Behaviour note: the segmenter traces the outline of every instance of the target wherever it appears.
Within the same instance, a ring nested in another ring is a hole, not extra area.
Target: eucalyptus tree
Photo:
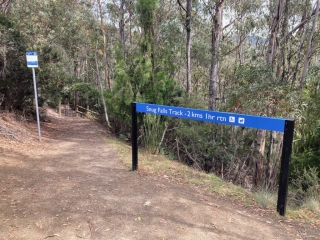
[[[314,37],[316,30],[317,27],[318,29],[318,21],[320,5],[320,0],[316,0],[314,8],[314,18],[312,22],[310,33],[307,45],[304,63],[303,67],[302,74],[300,82],[300,90],[302,90],[305,83],[309,65],[310,64],[310,60],[313,54],[316,53],[320,46],[319,44],[315,44]]]
[[[113,37],[117,43],[118,51],[121,52],[123,59],[126,59],[129,50],[132,46],[129,45],[133,44],[133,35],[136,30],[137,32],[137,26],[138,24],[135,9],[135,5],[136,1],[124,0],[115,0],[106,2],[106,6],[105,11],[107,21],[112,27],[116,32],[113,32]]]
[[[219,76],[221,72],[220,70],[221,65],[226,58],[243,46],[255,27],[252,16],[254,11],[257,9],[257,3],[254,1],[229,1],[225,0],[207,1],[203,0],[203,14],[206,14],[211,21],[205,23],[210,25],[210,48],[211,46],[210,55],[210,69],[209,78],[208,108],[212,110],[217,109],[217,100],[223,93],[218,94],[218,85],[221,81]],[[240,37],[236,37],[235,31],[237,31]]]
[[[43,91],[41,95],[48,98],[61,99],[62,95],[61,90],[76,81],[80,81],[84,77],[83,66],[86,57],[82,50],[90,45],[90,38],[97,36],[97,26],[90,5],[73,1],[67,3],[61,0],[53,1],[47,1],[33,0],[29,1],[21,0],[16,0],[12,6],[12,15],[19,25],[21,35],[26,39],[28,51],[37,51],[39,56],[39,61],[40,65],[39,72],[39,86]],[[91,61],[94,65],[94,56]]]
[[[102,3],[100,0],[97,0],[97,4],[100,20],[100,28],[102,33],[103,39],[103,58],[105,73],[104,71],[105,82],[108,87],[109,90],[111,90],[111,87],[110,78],[108,66],[107,51],[107,43],[108,31],[105,25],[104,17],[104,13]],[[101,85],[102,87],[102,84]]]
[[[16,109],[23,110],[25,106],[25,102],[29,100],[25,96],[30,94],[30,88],[31,82],[28,76],[25,65],[25,60],[26,40],[20,32],[19,25],[11,11],[12,1],[2,1],[0,10],[0,36],[1,34],[0,43],[0,107],[6,110],[14,110]]]
[[[178,3],[181,8],[185,12],[186,16],[185,19],[186,39],[186,60],[187,64],[186,71],[186,91],[190,96],[191,88],[191,58],[190,54],[191,48],[191,29],[192,17],[191,13],[192,7],[192,0],[187,0],[186,3],[186,7],[183,6],[180,0],[177,0]]]

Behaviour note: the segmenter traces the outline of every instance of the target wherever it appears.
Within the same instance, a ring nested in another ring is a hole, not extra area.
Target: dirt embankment
[[[116,151],[106,140],[107,133],[101,125],[87,119],[71,117],[58,117],[55,112],[49,110],[50,122],[42,123],[42,142],[37,141],[37,128],[35,123],[22,123],[13,117],[0,115],[0,126],[7,126],[7,135],[0,133],[0,239],[158,239],[300,239],[320,239],[319,233],[315,227],[303,225],[284,218],[251,209],[207,193],[202,189],[163,177],[147,175],[140,172],[131,172],[123,165]]]

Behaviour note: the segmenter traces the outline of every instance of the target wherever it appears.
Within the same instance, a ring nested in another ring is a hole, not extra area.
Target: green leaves
[[[141,27],[144,29],[145,35],[147,35],[147,36],[151,34],[151,28],[153,24],[154,20],[154,17],[157,6],[157,0],[138,0],[136,4],[136,8],[137,12],[139,15],[139,19]]]

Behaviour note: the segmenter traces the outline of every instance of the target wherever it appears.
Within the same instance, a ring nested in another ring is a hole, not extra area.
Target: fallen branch
[[[188,156],[198,168],[200,170],[202,170],[200,166],[197,162],[191,155],[188,151],[185,145],[181,143],[182,146],[184,147],[185,151],[181,150],[181,151],[185,152]]]
[[[57,234],[51,234],[53,235],[49,235],[43,238],[46,239],[52,237],[59,237],[61,235]]]
[[[180,155],[179,150],[180,152],[179,146],[179,142],[178,138],[176,138],[177,148],[177,153],[179,162],[181,162],[180,157]]]
[[[91,219],[87,221],[91,235],[91,238],[95,237],[94,236],[94,226],[93,219]]]
[[[160,152],[160,148],[163,141],[166,133],[167,131],[168,126],[166,122],[165,124],[165,128],[162,135],[161,141],[160,141],[155,153],[156,154],[158,154]]]
[[[16,134],[17,136],[16,131],[10,131],[10,129],[9,129],[5,126],[0,124],[0,135],[2,135],[7,138],[9,137],[18,141],[21,142],[21,140],[16,136]]]

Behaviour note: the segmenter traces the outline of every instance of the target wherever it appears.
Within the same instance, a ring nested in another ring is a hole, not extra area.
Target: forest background
[[[26,66],[26,51],[36,51],[39,56],[39,67],[36,72],[40,106],[50,106],[58,108],[65,103],[75,108],[76,103],[101,114],[107,128],[124,140],[130,140],[131,124],[131,102],[135,101],[159,104],[274,117],[290,118],[295,119],[295,131],[291,169],[289,196],[298,207],[308,204],[320,208],[320,173],[320,72],[319,51],[320,47],[319,20],[320,0],[170,0],[0,0],[0,105],[2,111],[19,111],[25,115],[34,112],[32,73]],[[139,144],[155,154],[166,154],[169,158],[210,173],[214,173],[224,179],[243,186],[253,191],[266,189],[270,192],[276,191],[283,137],[282,133],[184,120],[152,115],[142,115],[139,120]]]

